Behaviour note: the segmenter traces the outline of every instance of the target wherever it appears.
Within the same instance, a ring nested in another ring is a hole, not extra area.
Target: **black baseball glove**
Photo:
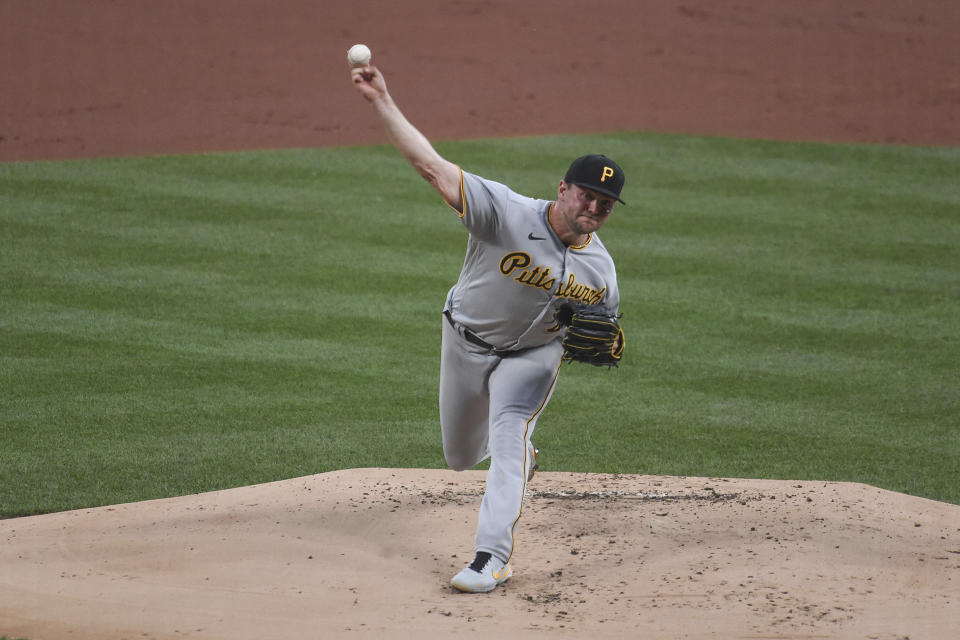
[[[563,303],[558,312],[557,319],[560,324],[567,326],[567,331],[562,343],[564,349],[563,360],[580,362],[607,367],[618,366],[625,345],[623,333],[618,321],[618,317],[599,305],[589,305],[577,302]]]

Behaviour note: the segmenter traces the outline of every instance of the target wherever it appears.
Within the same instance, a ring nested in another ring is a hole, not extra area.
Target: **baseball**
[[[349,64],[353,67],[362,67],[367,65],[370,63],[371,55],[370,49],[364,44],[354,44],[348,51],[347,57]]]

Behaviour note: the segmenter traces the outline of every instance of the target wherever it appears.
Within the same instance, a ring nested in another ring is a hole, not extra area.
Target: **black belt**
[[[452,327],[462,331],[464,337],[467,341],[488,351],[492,354],[502,358],[514,356],[528,349],[510,350],[506,350],[500,349],[488,343],[481,338],[474,332],[465,326],[454,321],[449,311],[444,309],[443,314],[446,318]]]

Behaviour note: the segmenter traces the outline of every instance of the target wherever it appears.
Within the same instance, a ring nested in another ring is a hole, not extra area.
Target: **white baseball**
[[[353,67],[362,67],[368,65],[371,59],[371,51],[365,44],[355,44],[348,50],[347,57],[349,64]]]

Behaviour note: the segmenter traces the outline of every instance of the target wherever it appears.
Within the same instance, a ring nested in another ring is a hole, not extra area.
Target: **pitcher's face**
[[[592,233],[599,229],[605,223],[612,211],[616,200],[608,196],[561,181],[559,186],[557,202],[558,222],[571,232],[580,235]]]

